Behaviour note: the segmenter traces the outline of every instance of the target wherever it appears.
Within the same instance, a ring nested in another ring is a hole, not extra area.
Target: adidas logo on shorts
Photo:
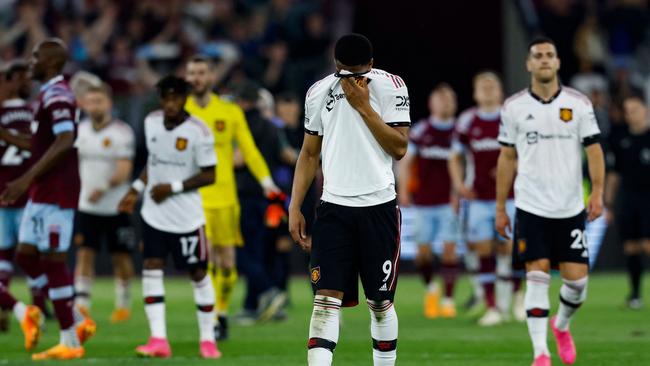
[[[386,283],[385,283],[380,287],[379,291],[388,291],[388,289]]]

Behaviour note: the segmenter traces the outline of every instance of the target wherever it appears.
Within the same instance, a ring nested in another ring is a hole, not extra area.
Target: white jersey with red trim
[[[323,200],[346,206],[370,206],[386,202],[395,197],[395,181],[392,169],[393,159],[379,144],[357,111],[348,103],[339,78],[332,74],[314,84],[307,93],[305,105],[305,129],[308,134],[323,136],[322,151],[322,162],[324,178]],[[378,69],[373,69],[363,76],[369,77],[370,104],[386,124],[394,127],[403,126],[410,126],[409,97],[406,85],[400,77]]]
[[[217,162],[214,146],[214,138],[209,128],[201,121],[194,117],[190,116],[182,123],[171,130],[165,129],[163,111],[155,111],[148,115],[144,122],[146,145],[149,154],[147,164],[147,185],[144,193],[143,204],[141,211],[142,217],[147,224],[161,231],[175,233],[185,233],[195,230],[206,223],[201,198],[197,190],[187,191],[175,194],[160,203],[156,203],[150,196],[151,189],[158,184],[170,184],[176,181],[183,181],[199,173],[202,168],[216,166]]]
[[[499,134],[499,143],[516,148],[518,160],[515,188],[515,203],[516,207],[536,215],[548,218],[566,218],[575,216],[584,210],[582,157],[583,147],[598,141],[600,132],[592,105],[588,98],[574,89],[562,87],[555,96],[548,101],[544,101],[528,90],[515,94],[504,103],[501,116],[502,122]]]

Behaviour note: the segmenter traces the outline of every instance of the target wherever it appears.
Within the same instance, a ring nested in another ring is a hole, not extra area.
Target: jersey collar
[[[558,91],[548,100],[546,101],[539,96],[534,93],[533,94],[532,88],[530,85],[528,88],[529,95],[539,102],[543,104],[549,104],[553,102],[560,95],[562,91],[562,85],[559,85]]]
[[[52,86],[53,85],[63,80],[64,79],[63,75],[57,75],[49,80],[44,84],[41,86],[40,91],[42,92],[46,90]]]
[[[442,130],[448,130],[453,128],[454,126],[454,120],[453,118],[446,120],[441,120],[433,117],[429,117],[429,121],[430,125],[437,129]]]

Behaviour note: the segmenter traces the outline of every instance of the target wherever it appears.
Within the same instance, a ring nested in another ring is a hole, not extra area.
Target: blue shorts
[[[467,241],[471,243],[496,239],[502,241],[506,240],[499,235],[495,228],[496,210],[496,201],[477,200],[469,201],[468,216],[468,220]],[[511,225],[514,225],[515,211],[515,207],[514,200],[508,200],[506,203],[506,211],[510,219]]]
[[[74,217],[75,213],[74,209],[63,209],[56,205],[52,204],[33,203],[30,200],[24,210],[19,233],[19,243],[36,246],[40,252],[67,252],[72,242],[73,233]]]
[[[459,239],[459,233],[458,218],[449,204],[445,205],[429,206],[415,206],[415,237],[417,244],[434,244],[441,242],[456,243]]]
[[[0,250],[6,250],[14,248],[18,242],[18,236],[23,210],[22,208],[0,208]]]

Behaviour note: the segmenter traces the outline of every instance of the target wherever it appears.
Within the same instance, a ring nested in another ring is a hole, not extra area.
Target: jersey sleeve
[[[304,110],[305,112],[304,127],[306,134],[323,136],[323,128],[320,114],[323,101],[319,97],[325,98],[325,96],[317,90],[320,82],[318,82],[311,87],[306,94]]]
[[[214,137],[211,131],[207,127],[198,134],[197,142],[194,146],[195,160],[196,164],[201,168],[213,167],[217,165],[217,158],[216,153],[214,147]]]
[[[237,144],[247,166],[258,182],[262,182],[266,178],[270,177],[270,171],[264,158],[256,145],[247,123],[244,113],[237,106],[233,115],[234,135]]]
[[[591,144],[599,142],[600,131],[592,104],[589,102],[582,109],[578,119],[578,131],[580,140],[583,145],[587,146]]]
[[[115,154],[115,158],[122,159],[133,159],[135,155],[135,139],[134,134],[132,130],[128,125],[124,124],[123,126],[120,126],[120,135],[116,145]]]
[[[381,117],[385,123],[392,127],[408,127],[411,125],[410,110],[410,101],[408,91],[406,86],[401,78],[395,75],[390,76],[392,82],[384,82],[382,86],[381,107]]]
[[[452,136],[452,151],[459,153],[465,152],[466,148],[469,144],[470,137],[469,136],[469,128],[471,123],[474,116],[474,111],[470,110],[461,114],[458,119]]]
[[[513,117],[511,115],[511,108],[507,108],[504,106],[501,111],[501,117],[499,129],[499,133],[498,140],[501,145],[505,146],[514,147],[516,140],[516,129],[514,123]]]
[[[44,97],[43,103],[45,112],[49,117],[53,134],[56,135],[66,132],[73,132],[75,129],[75,125],[77,118],[77,111],[76,104],[72,95],[64,92],[59,93],[53,92],[48,92]]]

